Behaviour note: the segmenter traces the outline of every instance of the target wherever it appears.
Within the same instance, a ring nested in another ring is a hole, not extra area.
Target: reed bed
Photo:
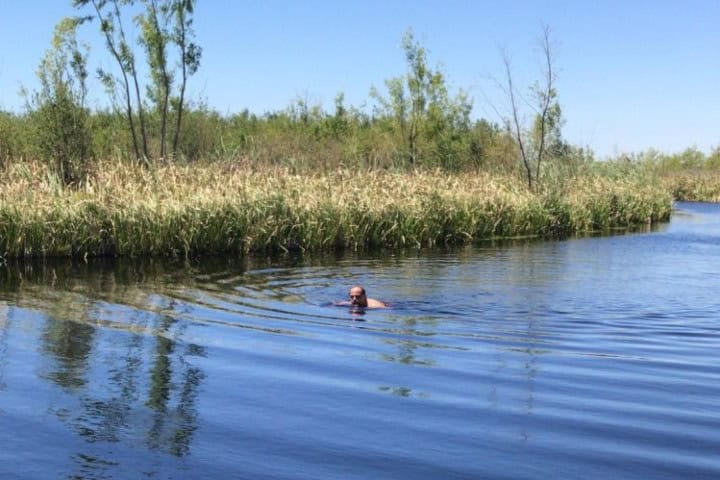
[[[720,171],[716,170],[698,170],[694,171],[682,171],[667,173],[662,177],[662,182],[666,188],[676,200],[685,201],[712,202],[720,202]]]
[[[564,185],[536,195],[527,191],[522,181],[483,173],[456,175],[438,172],[402,173],[338,170],[331,173],[299,175],[286,168],[253,168],[244,164],[213,163],[189,166],[165,165],[142,170],[120,162],[100,164],[79,189],[64,188],[41,164],[21,163],[10,165],[0,176],[0,254],[4,257],[71,256],[185,256],[226,252],[240,255],[262,252],[395,249],[459,245],[487,239],[529,236],[563,236],[668,220],[673,200],[664,189],[636,181],[614,180],[596,176],[567,180]]]

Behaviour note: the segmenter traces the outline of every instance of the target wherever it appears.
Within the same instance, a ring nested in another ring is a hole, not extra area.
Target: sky
[[[204,49],[200,69],[189,83],[191,97],[226,115],[247,109],[258,114],[284,109],[299,98],[332,110],[335,96],[342,91],[346,104],[371,111],[370,88],[384,92],[384,80],[405,74],[406,68],[400,40],[409,28],[428,51],[428,63],[443,70],[452,94],[462,88],[473,101],[473,117],[499,122],[509,103],[495,81],[504,78],[503,51],[510,55],[515,83],[522,94],[542,75],[539,42],[544,24],[551,28],[559,100],[565,121],[562,134],[570,143],[592,149],[600,158],[655,149],[669,154],[693,147],[707,153],[720,144],[720,0],[574,0],[493,0],[197,0],[195,16],[196,42]],[[26,101],[18,94],[22,86],[31,91],[37,87],[36,68],[51,40],[54,25],[63,17],[76,14],[69,0],[0,0],[0,110],[22,111]],[[80,37],[91,45],[90,69],[113,67],[95,25],[86,25]],[[101,87],[91,84],[90,105],[103,107],[108,101]]]

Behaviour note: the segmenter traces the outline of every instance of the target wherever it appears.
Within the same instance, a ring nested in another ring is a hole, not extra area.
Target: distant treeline
[[[270,165],[286,165],[314,169],[334,168],[340,165],[367,168],[439,167],[452,170],[496,168],[509,169],[517,167],[516,145],[512,135],[500,126],[485,120],[471,121],[467,118],[440,121],[423,126],[424,133],[418,136],[411,149],[403,133],[401,122],[387,115],[371,115],[344,105],[339,95],[334,113],[299,101],[285,110],[259,115],[245,111],[235,114],[224,115],[201,105],[186,111],[178,148],[173,159],[185,161],[240,158]],[[42,112],[29,111],[21,114],[0,111],[0,164],[25,159],[50,159],[45,144]],[[86,125],[87,145],[86,158],[96,160],[114,158],[134,160],[131,140],[123,113],[106,110],[87,112]],[[159,159],[158,117],[151,114],[146,117],[148,126],[150,159]],[[586,151],[563,144],[556,153],[561,156],[585,157]]]
[[[332,169],[339,166],[363,168],[404,168],[409,166],[446,169],[451,171],[480,170],[508,172],[519,168],[517,146],[514,136],[500,125],[484,120],[471,121],[467,119],[427,126],[431,133],[418,137],[412,164],[411,152],[398,124],[392,117],[367,114],[343,104],[339,95],[334,112],[325,112],[318,106],[310,106],[301,101],[282,111],[258,115],[245,111],[235,114],[224,115],[201,105],[187,110],[175,159],[183,161],[240,159],[261,164],[289,166],[301,169]],[[49,160],[44,143],[42,119],[39,112],[12,113],[0,111],[0,166],[12,161],[43,159]],[[87,114],[87,159],[133,159],[130,136],[123,113],[110,111],[94,111]],[[709,155],[693,147],[681,152],[669,154],[651,150],[646,152],[619,156],[614,160],[621,162],[653,165],[662,171],[720,169],[720,149],[716,148]],[[552,151],[551,161],[574,165],[595,161],[592,151],[560,142]],[[158,158],[157,118],[149,114],[150,150],[153,158]]]

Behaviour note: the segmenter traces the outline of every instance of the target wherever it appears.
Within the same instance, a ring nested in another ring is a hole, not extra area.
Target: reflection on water
[[[197,397],[204,374],[187,359],[205,356],[205,347],[176,341],[175,318],[161,314],[155,293],[144,288],[144,282],[165,274],[158,267],[147,263],[116,265],[112,262],[86,264],[54,263],[17,265],[0,271],[3,302],[0,325],[0,385],[4,384],[2,372],[7,368],[11,311],[19,324],[26,309],[43,312],[37,323],[40,356],[32,358],[31,370],[68,393],[64,396],[47,399],[46,409],[88,443],[112,443],[142,440],[150,450],[156,449],[177,456],[188,455],[193,433],[197,427]],[[81,452],[71,454],[78,472],[73,478],[101,478],[119,464],[113,457]],[[178,270],[174,267],[168,277],[175,281]],[[29,330],[36,326],[23,325],[20,330]],[[26,378],[23,383],[33,383]]]
[[[720,416],[715,404],[720,391],[720,372],[714,360],[720,343],[717,321],[720,247],[720,206],[682,204],[672,223],[659,230],[559,241],[493,243],[447,252],[411,252],[389,255],[342,255],[265,259],[218,258],[177,262],[150,260],[107,260],[11,264],[0,271],[0,478],[545,478],[550,470],[561,478],[717,478],[720,472],[716,449],[720,441]],[[390,309],[358,310],[332,305],[355,283],[365,285],[370,296],[391,302]]]
[[[61,386],[70,389],[77,389],[83,387],[86,382],[87,363],[95,330],[91,325],[74,321],[62,320],[52,314],[63,308],[60,304],[55,304],[50,310],[50,315],[47,320],[42,337],[43,341],[43,349],[48,356],[54,357],[57,366],[47,373],[47,377]]]
[[[5,387],[5,375],[4,371],[7,360],[9,325],[8,307],[6,303],[0,300],[0,393]]]

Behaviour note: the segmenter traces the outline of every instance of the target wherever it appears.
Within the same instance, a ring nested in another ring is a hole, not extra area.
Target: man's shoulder
[[[383,308],[388,307],[386,303],[382,301],[374,299],[368,299],[368,307],[373,308]]]

